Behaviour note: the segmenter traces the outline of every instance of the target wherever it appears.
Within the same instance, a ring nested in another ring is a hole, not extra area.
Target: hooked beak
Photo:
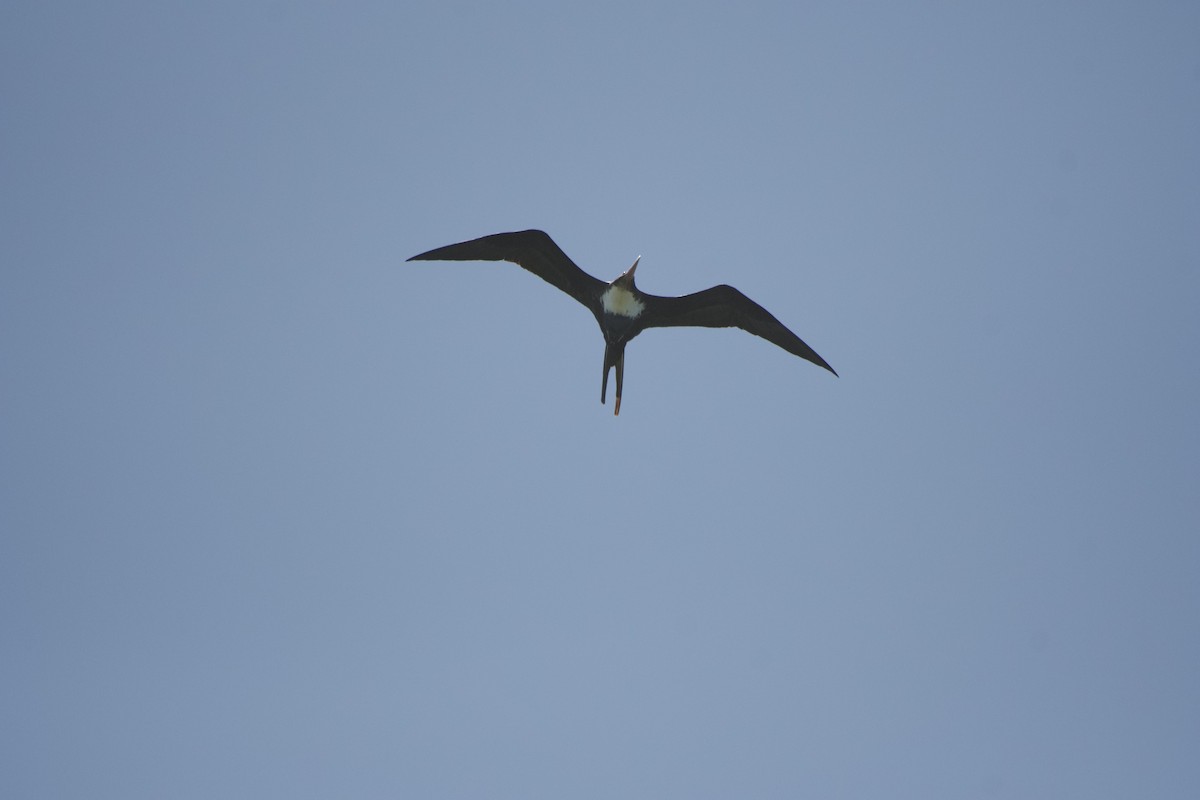
[[[634,274],[640,260],[640,255],[639,255],[629,269],[624,273],[623,277],[633,278]]]

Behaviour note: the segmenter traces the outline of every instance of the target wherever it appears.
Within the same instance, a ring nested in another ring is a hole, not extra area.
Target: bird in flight
[[[605,338],[601,403],[605,403],[609,372],[615,368],[615,416],[620,411],[623,383],[624,354],[627,343],[647,328],[676,326],[739,327],[838,375],[826,361],[764,308],[731,286],[720,285],[679,297],[664,297],[644,293],[635,286],[634,277],[640,256],[627,271],[608,283],[594,277],[577,266],[545,232],[536,229],[491,235],[434,249],[412,257],[407,261],[430,260],[461,261],[506,261],[515,263],[571,296],[593,313]]]

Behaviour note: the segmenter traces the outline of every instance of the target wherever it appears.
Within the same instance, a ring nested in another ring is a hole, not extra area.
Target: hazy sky
[[[647,3],[5,2],[0,28],[0,796],[18,798],[1197,798],[1200,788],[1200,6],[1190,3]],[[641,255],[640,287],[676,295],[728,281],[767,307],[839,370],[840,379],[738,330],[651,330],[629,346],[621,417],[599,403],[603,340],[588,311],[512,264],[404,263],[414,253],[487,233],[542,227],[582,266],[607,281]]]

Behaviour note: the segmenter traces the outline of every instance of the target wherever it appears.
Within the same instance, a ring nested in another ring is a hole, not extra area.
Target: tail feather
[[[606,402],[607,385],[610,371],[615,367],[616,373],[616,393],[614,414],[619,414],[623,383],[624,351],[624,345],[622,344],[616,347],[606,344],[604,359],[601,399],[602,404]]]

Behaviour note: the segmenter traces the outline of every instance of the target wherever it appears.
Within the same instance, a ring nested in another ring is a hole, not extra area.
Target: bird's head
[[[631,290],[635,289],[635,282],[634,278],[635,272],[640,261],[640,254],[629,269],[622,274],[614,281],[614,285]]]

